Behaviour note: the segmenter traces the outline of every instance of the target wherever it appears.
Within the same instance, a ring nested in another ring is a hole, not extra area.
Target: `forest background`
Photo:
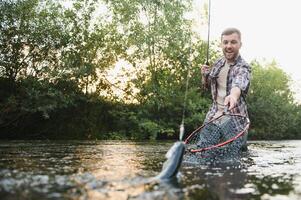
[[[72,1],[38,0],[2,0],[0,7],[0,139],[122,139],[145,140],[172,139],[178,138],[179,126],[182,120],[184,99],[187,77],[189,78],[185,112],[185,129],[186,135],[202,124],[206,113],[211,103],[210,93],[200,88],[200,66],[205,63],[208,43],[192,29],[196,22],[188,17],[192,9],[192,1],[164,0],[76,0]],[[301,106],[296,101],[290,87],[292,80],[285,72],[278,67],[276,62],[262,63],[254,60],[250,63],[252,70],[252,82],[247,99],[251,123],[248,139],[301,139]],[[210,63],[214,62],[221,54],[218,47],[218,41],[211,41],[210,46]],[[200,18],[200,23],[206,23],[208,16],[208,8],[206,4]]]

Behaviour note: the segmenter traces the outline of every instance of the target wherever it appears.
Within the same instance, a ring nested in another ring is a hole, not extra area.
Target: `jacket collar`
[[[218,75],[222,67],[225,65],[226,61],[225,57],[223,57],[219,59],[214,65],[210,73],[211,78],[218,77]],[[240,54],[236,57],[236,58],[234,62],[235,63],[230,64],[230,68],[242,62],[242,58]]]

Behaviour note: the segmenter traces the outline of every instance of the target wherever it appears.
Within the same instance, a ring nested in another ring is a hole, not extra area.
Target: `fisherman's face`
[[[241,42],[238,34],[236,33],[232,33],[234,34],[227,35],[223,35],[221,39],[221,45],[223,53],[228,63],[233,63],[238,55],[239,54],[239,50],[241,46]]]

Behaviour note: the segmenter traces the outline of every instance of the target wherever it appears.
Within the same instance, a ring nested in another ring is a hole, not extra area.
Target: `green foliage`
[[[153,1],[145,0],[105,0],[101,1],[89,0],[74,0],[69,7],[63,1],[21,0],[8,0],[0,2],[0,138],[99,139],[122,139],[149,140],[178,138],[179,125],[184,115],[186,135],[202,123],[211,102],[210,93],[200,88],[200,65],[206,62],[207,43],[200,39],[192,30],[192,21],[184,17],[192,8],[192,1],[162,0]],[[301,138],[298,128],[301,124],[300,106],[296,105],[289,87],[290,79],[274,62],[265,67],[256,62],[252,62],[253,78],[248,99],[252,126],[250,137],[256,139],[278,139]],[[120,84],[110,83],[106,71],[113,68],[121,59],[129,64],[132,70],[127,71],[115,82]],[[221,55],[211,47],[210,52],[211,62]],[[123,100],[116,94],[116,87],[123,91]],[[189,82],[186,101],[185,96],[187,78]],[[217,46],[214,41],[211,46]],[[185,114],[183,111],[185,101]]]
[[[31,76],[41,79],[53,78],[51,72],[56,69],[59,57],[58,58],[59,49],[64,45],[64,41],[62,39],[64,36],[64,28],[60,22],[55,20],[60,16],[60,7],[55,5],[50,2],[46,3],[47,9],[44,9],[38,0],[28,0],[26,1],[5,1],[0,3],[1,10],[0,17],[1,21],[0,32],[1,32],[0,41],[1,48],[0,49],[1,60],[0,67],[2,76],[14,81]]]
[[[24,116],[40,116],[48,120],[50,112],[56,112],[62,109],[75,106],[77,102],[89,99],[82,94],[88,94],[88,87],[95,87],[97,79],[96,73],[97,69],[102,69],[107,67],[115,61],[115,52],[122,51],[116,45],[112,45],[118,35],[113,33],[111,38],[111,26],[104,25],[91,27],[92,16],[96,3],[93,1],[82,1],[74,2],[74,6],[69,9],[65,9],[56,1],[22,0],[16,1],[1,1],[0,26],[0,71],[2,86],[0,91],[4,98],[0,103],[1,114],[0,125],[4,127],[11,126],[22,121]]]
[[[139,91],[135,98],[142,107],[141,117],[148,119],[139,126],[144,128],[146,133],[151,133],[152,137],[164,135],[165,131],[171,129],[174,137],[178,136],[178,127],[182,119],[183,106],[186,81],[187,77],[191,78],[189,88],[186,115],[188,130],[192,130],[197,125],[201,123],[208,106],[209,101],[203,100],[199,86],[200,81],[198,65],[204,62],[204,55],[203,59],[199,59],[198,52],[205,49],[203,43],[192,44],[192,40],[193,34],[191,30],[192,21],[188,20],[184,18],[185,13],[191,10],[191,2],[167,1],[110,1],[109,5],[115,14],[113,20],[124,33],[124,40],[131,51],[127,51],[124,57],[138,72],[132,82]],[[190,75],[186,74],[190,71]]]
[[[293,131],[292,127],[298,127],[298,113],[300,112],[300,108],[294,102],[293,95],[289,87],[290,85],[290,80],[287,74],[286,74],[279,68],[277,66],[275,62],[263,66],[257,62],[252,62],[252,71],[253,77],[249,96],[248,97],[249,108],[252,127],[250,137],[256,139],[263,139],[267,138],[272,139],[283,139],[294,138],[297,130]]]
[[[141,133],[151,140],[153,140],[157,139],[157,134],[159,133],[160,129],[159,125],[154,122],[153,122],[149,120],[146,121],[139,124],[139,128],[141,129]]]

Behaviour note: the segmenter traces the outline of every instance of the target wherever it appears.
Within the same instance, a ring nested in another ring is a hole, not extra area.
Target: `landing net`
[[[201,154],[203,157],[212,156],[219,154],[237,154],[240,150],[246,141],[245,137],[250,123],[249,119],[245,116],[237,114],[233,114],[227,113],[206,123],[194,131],[189,135],[185,141],[187,148],[188,152]]]

